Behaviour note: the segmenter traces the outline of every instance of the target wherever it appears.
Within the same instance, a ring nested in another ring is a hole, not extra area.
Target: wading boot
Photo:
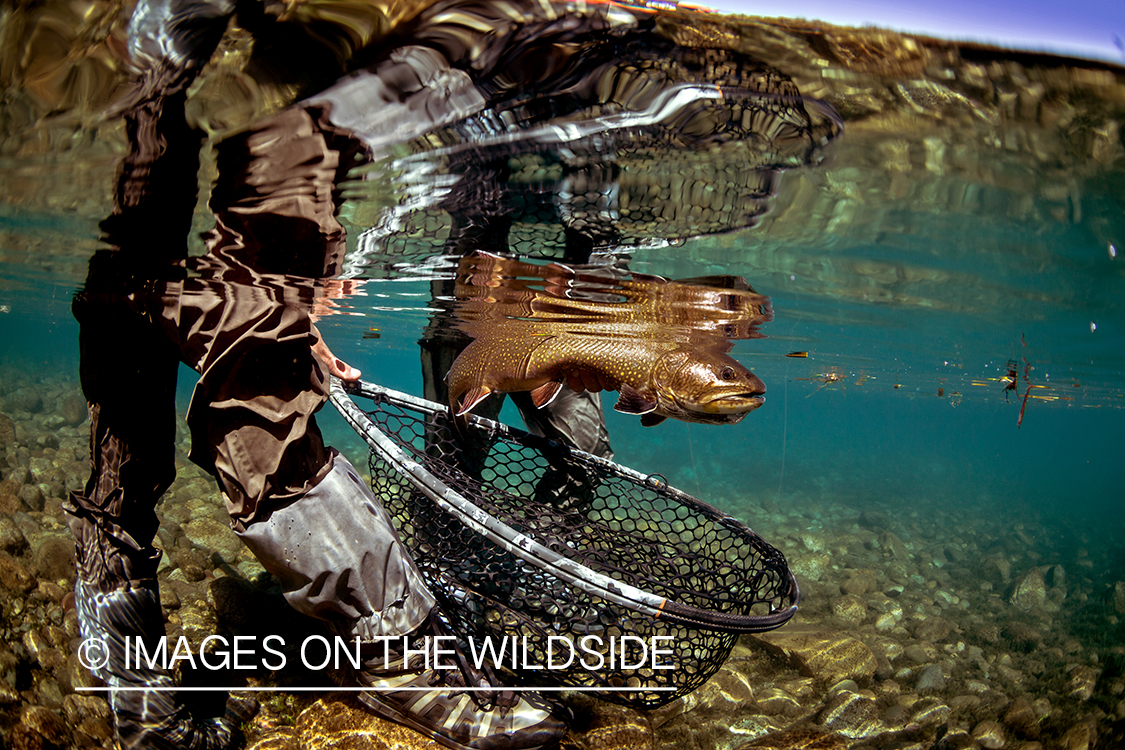
[[[490,669],[480,670],[468,663],[435,609],[425,624],[409,636],[388,640],[356,675],[357,682],[371,691],[358,693],[361,702],[375,714],[425,734],[444,746],[458,750],[529,750],[554,747],[566,732],[566,724],[551,711],[562,712],[561,707],[553,707],[536,692],[518,692],[501,687]]]
[[[165,666],[155,661],[154,667],[138,656],[137,643],[142,641],[148,654],[156,653],[159,638],[165,634],[155,579],[127,581],[109,592],[97,591],[79,576],[75,589],[75,600],[83,642],[92,645],[84,649],[85,659],[92,674],[105,682],[109,689],[107,699],[112,710],[117,737],[123,750],[232,750],[243,747],[243,737],[239,727],[257,712],[256,701],[228,699],[224,716],[198,719],[178,700],[175,681]]]

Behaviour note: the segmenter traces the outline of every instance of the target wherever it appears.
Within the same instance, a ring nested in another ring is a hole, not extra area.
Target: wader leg
[[[613,456],[599,393],[586,391],[576,392],[565,385],[553,401],[542,409],[536,408],[528,393],[512,394],[513,400],[519,409],[529,431],[602,458],[612,460]],[[534,499],[562,509],[583,506],[591,500],[601,481],[597,474],[559,461],[552,461],[536,486]]]
[[[89,403],[91,423],[91,476],[82,492],[73,493],[64,507],[77,545],[76,607],[83,640],[98,639],[102,645],[87,651],[94,673],[111,688],[155,688],[159,690],[114,690],[108,694],[117,734],[124,748],[175,748],[179,750],[207,750],[240,746],[237,716],[196,721],[178,700],[171,675],[164,668],[139,667],[126,660],[126,651],[140,640],[151,654],[165,633],[155,572],[161,553],[151,545],[157,528],[155,505],[174,477],[175,414],[174,395],[178,355],[161,334],[110,292],[104,282],[118,259],[110,254],[93,263],[87,289],[76,297],[74,309],[80,325],[82,387]]]
[[[340,636],[370,641],[383,636],[401,637],[421,627],[436,603],[398,536],[388,514],[346,458],[336,453],[331,460],[331,468],[300,500],[272,511],[266,519],[252,523],[238,534],[263,565],[280,581],[287,600],[297,611],[328,621]]]

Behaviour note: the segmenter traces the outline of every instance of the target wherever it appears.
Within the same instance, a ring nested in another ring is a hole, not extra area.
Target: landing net
[[[530,686],[629,687],[637,690],[601,693],[598,697],[639,708],[656,708],[701,686],[726,660],[740,633],[767,631],[786,623],[796,612],[800,591],[783,555],[741,522],[672,487],[660,475],[647,475],[517,429],[471,415],[467,434],[458,433],[445,406],[367,383],[334,383],[330,392],[334,405],[370,446],[371,489],[385,506],[465,647],[506,649],[495,665],[514,682]],[[351,396],[371,400],[361,410]]]

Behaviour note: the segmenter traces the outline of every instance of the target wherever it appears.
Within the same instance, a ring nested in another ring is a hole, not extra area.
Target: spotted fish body
[[[768,301],[744,284],[728,283],[732,277],[711,279],[727,286],[667,281],[659,277],[636,274],[608,283],[604,277],[589,277],[562,265],[539,266],[480,253],[463,261],[457,295],[465,303],[458,309],[461,330],[475,338],[453,364],[447,377],[453,413],[464,416],[491,393],[530,391],[535,405],[543,406],[556,396],[568,374],[579,369],[595,372],[620,392],[616,410],[641,415],[643,425],[656,424],[669,417],[702,423],[736,423],[763,403],[764,383],[729,355],[730,337],[755,338],[757,324],[769,317]]]
[[[557,393],[568,372],[581,369],[597,372],[620,391],[616,410],[644,415],[643,424],[656,424],[668,417],[703,423],[736,423],[763,403],[764,383],[725,352],[681,346],[679,342],[632,336],[598,336],[540,331],[538,335],[491,335],[476,339],[458,357],[448,375],[451,403],[456,414],[463,415],[491,393],[530,391],[539,407],[548,403]]]

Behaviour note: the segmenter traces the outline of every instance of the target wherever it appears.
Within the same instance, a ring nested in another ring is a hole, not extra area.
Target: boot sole
[[[483,746],[479,745],[463,744],[446,735],[437,732],[433,727],[418,720],[412,714],[380,700],[375,693],[360,692],[355,694],[359,701],[375,715],[406,727],[434,740],[440,744],[455,750],[479,750],[490,747],[500,747],[495,743],[488,743]],[[558,746],[561,735],[548,743],[536,745],[519,747],[508,744],[513,750],[544,750]]]

